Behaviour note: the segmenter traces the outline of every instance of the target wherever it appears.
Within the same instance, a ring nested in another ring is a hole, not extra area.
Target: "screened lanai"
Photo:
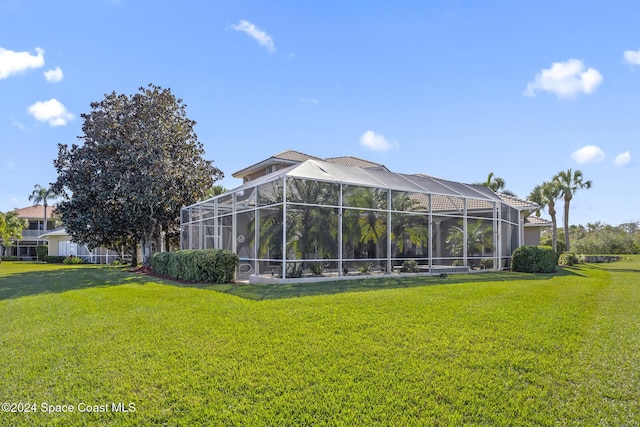
[[[436,273],[453,269],[499,269],[508,265],[512,251],[520,245],[520,213],[486,187],[459,183],[421,175],[409,175],[380,170],[344,166],[319,160],[309,160],[261,177],[225,193],[182,209],[181,218],[181,249],[198,249],[215,248],[233,250],[240,258],[238,278],[258,281],[262,278],[340,277],[367,274]]]

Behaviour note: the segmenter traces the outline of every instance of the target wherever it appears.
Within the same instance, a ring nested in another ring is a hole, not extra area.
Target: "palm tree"
[[[552,246],[554,251],[557,251],[557,221],[556,216],[555,203],[561,195],[561,191],[560,187],[556,181],[550,181],[536,186],[529,195],[528,199],[538,205],[538,208],[535,213],[539,218],[541,210],[546,206],[552,221]]]
[[[510,196],[516,197],[516,194],[509,190],[505,189],[506,185],[506,181],[502,178],[497,176],[491,171],[484,182],[478,182],[473,185],[481,185],[489,188],[493,191],[497,193],[497,192],[501,192]]]
[[[29,197],[29,201],[33,201],[33,205],[36,206],[43,202],[44,208],[44,232],[48,231],[47,230],[47,214],[48,200],[54,199],[58,197],[58,195],[50,186],[49,188],[36,184],[32,193]]]
[[[484,253],[485,249],[492,249],[493,245],[493,228],[485,224],[483,220],[479,219],[477,221],[467,221],[467,255],[472,257],[475,256],[480,256]],[[464,230],[462,220],[460,220],[457,225],[451,227],[447,236],[446,243],[452,254],[464,256]]]
[[[552,178],[560,186],[560,191],[564,199],[564,223],[565,245],[565,251],[570,252],[569,233],[569,215],[570,203],[575,193],[580,189],[590,189],[592,185],[592,180],[584,180],[583,173],[579,170],[573,171],[570,169],[558,173]]]

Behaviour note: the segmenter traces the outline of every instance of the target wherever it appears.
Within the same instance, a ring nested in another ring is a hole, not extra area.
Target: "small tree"
[[[546,207],[551,218],[552,222],[552,249],[557,252],[557,220],[556,216],[555,203],[562,193],[557,182],[551,181],[536,186],[529,195],[528,199],[538,205],[538,208],[535,213],[539,218],[542,209]]]
[[[8,212],[6,213],[0,212],[0,238],[4,247],[8,247],[11,243],[9,239],[14,238],[18,240],[22,240],[22,230],[28,226],[28,223],[26,219],[18,217],[17,213],[13,212]],[[0,254],[3,255],[4,249]]]

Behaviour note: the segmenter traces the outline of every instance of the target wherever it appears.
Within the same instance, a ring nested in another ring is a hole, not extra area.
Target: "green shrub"
[[[419,267],[416,261],[414,260],[407,260],[403,262],[401,270],[403,272],[411,273],[415,273],[419,272]]]
[[[45,262],[47,263],[56,264],[62,264],[66,258],[65,256],[46,256],[45,258]]]
[[[360,266],[358,270],[359,270],[360,273],[365,274],[369,273],[371,268],[372,267],[368,264],[364,264]]]
[[[464,266],[464,264],[463,260],[457,259],[452,262],[452,266]]]
[[[571,266],[580,262],[578,258],[575,254],[571,253],[565,253],[567,252],[560,254],[559,258],[558,259],[558,265]]]
[[[558,255],[550,246],[521,246],[514,251],[512,255],[512,268],[514,271],[530,273],[551,273],[556,271],[558,260]]]
[[[63,264],[83,264],[84,262],[85,261],[81,258],[74,256],[73,257],[72,255],[65,258],[64,257]]]
[[[291,263],[287,265],[286,272],[286,278],[301,278],[303,275],[303,268],[302,264]]]
[[[312,264],[310,268],[311,269],[311,273],[316,276],[320,276],[323,274],[324,268],[321,264]]]
[[[491,258],[482,258],[480,261],[480,267],[485,270],[494,268],[493,259]]]
[[[48,246],[44,245],[37,245],[36,248],[37,259],[40,261],[44,261],[48,255]]]
[[[19,261],[19,258],[16,256],[2,256],[1,258],[0,256],[0,260],[5,261]]]
[[[206,249],[204,250],[185,250],[174,252],[162,252],[154,254],[151,260],[151,267],[155,273],[190,282],[209,283],[232,283],[235,279],[235,272],[240,260],[236,254],[228,250]]]

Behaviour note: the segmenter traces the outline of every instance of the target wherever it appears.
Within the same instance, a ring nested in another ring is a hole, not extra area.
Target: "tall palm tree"
[[[48,200],[54,199],[58,197],[58,195],[50,186],[49,188],[36,184],[32,193],[29,197],[29,201],[33,201],[34,206],[38,205],[42,203],[44,207],[44,232],[48,231],[47,230],[47,216]]]
[[[572,169],[570,169],[557,173],[552,179],[557,182],[560,187],[560,191],[564,199],[564,223],[565,245],[565,251],[570,252],[569,233],[569,213],[570,203],[575,193],[580,189],[590,189],[592,185],[592,180],[584,180],[583,173],[579,170],[572,171]]]
[[[548,212],[551,217],[552,223],[552,246],[554,251],[557,251],[557,223],[555,203],[561,195],[560,187],[556,181],[550,181],[536,186],[532,191],[528,197],[529,200],[537,204],[538,208],[535,213],[539,218],[541,210],[547,207]]]

